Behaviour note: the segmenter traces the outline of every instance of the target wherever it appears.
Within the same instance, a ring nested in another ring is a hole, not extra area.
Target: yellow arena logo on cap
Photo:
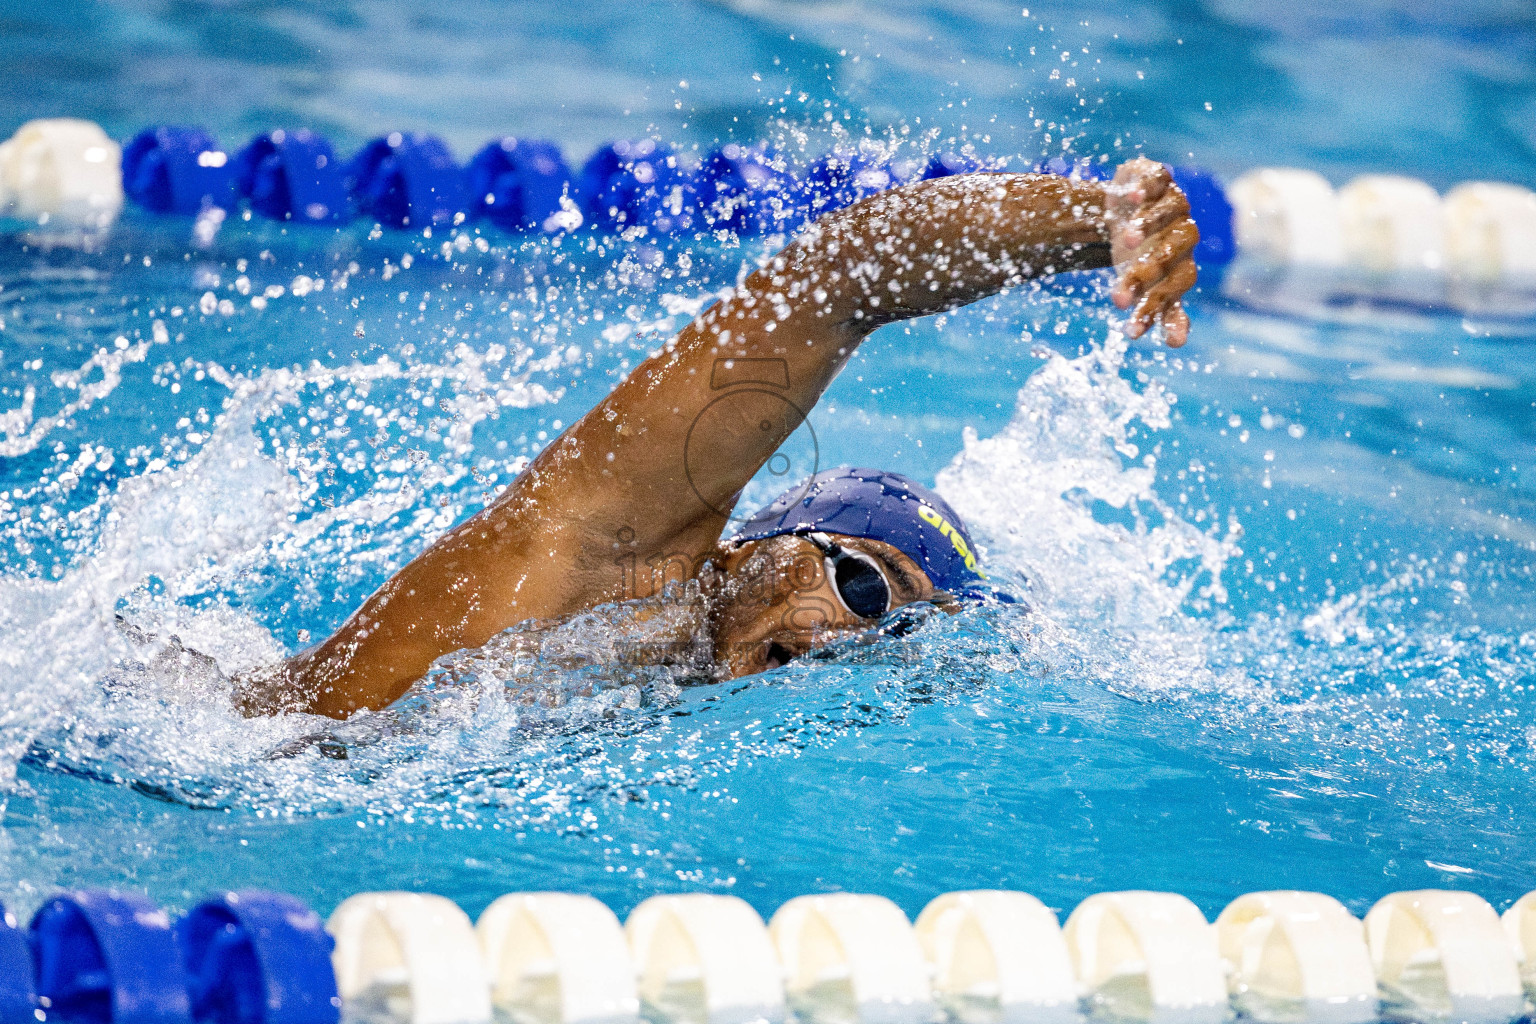
[[[967,569],[985,578],[985,574],[978,569],[976,556],[968,547],[960,533],[939,513],[928,504],[918,504],[918,514],[921,519],[937,529],[945,537],[949,539],[955,550],[962,558]]]

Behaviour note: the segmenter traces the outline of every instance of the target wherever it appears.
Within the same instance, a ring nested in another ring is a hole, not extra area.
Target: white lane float
[[[96,231],[110,227],[123,208],[120,146],[93,122],[70,118],[39,119],[26,123],[9,139],[0,143],[0,215],[41,225]]]
[[[1330,183],[1315,171],[1292,168],[1264,168],[1247,173],[1228,186],[1228,197],[1232,205],[1234,239],[1240,253],[1269,265],[1335,270],[1344,264],[1344,250],[1337,199]]]
[[[1244,894],[1226,907],[1216,921],[1218,947],[1226,965],[1232,1000],[1248,1016],[1262,1022],[1316,1022],[1320,1024],[1361,1024],[1379,1019],[1379,1008],[1376,978],[1361,922],[1334,898],[1313,892],[1276,891]]]
[[[768,927],[783,966],[787,996],[799,1019],[844,1024],[911,1024],[931,1019],[935,1013],[927,959],[914,929],[900,908],[884,897],[846,893],[791,898],[773,916]]]
[[[327,929],[336,940],[333,958],[338,992],[348,1017],[383,1017],[412,1024],[483,1024],[493,1017],[479,941],[467,915],[452,901],[436,895],[401,892],[376,892],[356,895],[340,903],[327,922]]]
[[[1384,277],[1399,275],[1439,275],[1445,268],[1443,228],[1439,194],[1424,181],[1397,175],[1363,175],[1352,180],[1336,194],[1345,262],[1363,273]]]
[[[1329,182],[1313,170],[1282,168],[1259,168],[1240,177],[1226,191],[1232,207],[1232,235],[1236,258],[1222,278],[1222,292],[1227,297],[1260,308],[1270,307],[1307,314],[1322,314],[1344,275],[1345,257],[1337,197]]]
[[[638,980],[638,992],[647,1017],[682,1024],[747,1024],[758,1021],[780,1022],[786,1015],[780,965],[767,929],[752,906],[737,897],[707,894],[654,896],[633,909],[624,926]]]
[[[1376,903],[1365,918],[1367,940],[1388,1016],[1399,1019],[1467,1022],[1471,1024],[1504,1024],[1523,1014],[1525,1007],[1519,967],[1505,928],[1491,906],[1478,895],[1462,891],[1424,890],[1390,894]]]
[[[1035,897],[1021,892],[981,890],[946,893],[932,900],[919,915],[914,929],[933,970],[934,995],[951,1017],[965,1024],[1069,1024],[1080,1017],[1077,985],[1066,941],[1056,914]]]
[[[1446,258],[1440,195],[1424,181],[1397,175],[1363,175],[1352,180],[1336,194],[1347,277],[1342,289],[1364,297],[1440,306],[1445,300]]]
[[[623,927],[608,906],[590,896],[555,893],[513,893],[498,898],[480,915],[475,927],[488,977],[492,1006],[498,1017],[526,1024],[629,1024],[638,1020],[638,1003],[634,972]]]
[[[1536,892],[1531,892],[1517,900],[1502,916],[1502,922],[1515,953],[1524,986],[1529,997],[1536,998]]]
[[[1093,895],[1077,906],[1064,925],[1064,933],[1077,975],[1095,1011],[1118,1018],[1162,1024],[1217,1024],[1226,1016],[1228,1003],[1227,984],[1214,930],[1191,900],[1174,893],[1128,891]]]
[[[1525,314],[1536,312],[1536,303],[1529,298],[1536,294],[1536,191],[1504,183],[1470,182],[1453,188],[1442,201],[1452,303],[1468,311]]]

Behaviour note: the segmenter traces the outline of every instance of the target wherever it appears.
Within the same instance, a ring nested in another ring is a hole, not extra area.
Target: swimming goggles
[[[834,542],[826,534],[818,532],[807,532],[795,534],[811,543],[824,557],[827,575],[844,607],[855,616],[868,619],[879,619],[890,610],[892,603],[892,591],[888,580],[873,558],[863,553],[845,549]]]

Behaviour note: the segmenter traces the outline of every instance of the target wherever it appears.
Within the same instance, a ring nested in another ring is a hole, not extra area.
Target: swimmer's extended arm
[[[1185,201],[1160,165],[1139,159],[1121,168],[1113,185],[1023,174],[976,174],[930,180],[895,189],[824,217],[641,365],[602,402],[547,447],[496,502],[444,535],[385,584],[328,640],[247,689],[242,706],[254,712],[286,707],[339,717],[396,700],[443,653],[476,646],[518,621],[564,615],[603,602],[650,594],[655,580],[688,576],[715,547],[739,492],[801,420],[792,410],[810,410],[864,337],[881,324],[957,308],[1025,280],[1072,269],[1123,266],[1111,297],[1131,314],[1127,332],[1134,337],[1160,322],[1170,345],[1183,344],[1189,326],[1179,300],[1196,278],[1190,255],[1198,238]],[[729,388],[730,401],[712,405]]]

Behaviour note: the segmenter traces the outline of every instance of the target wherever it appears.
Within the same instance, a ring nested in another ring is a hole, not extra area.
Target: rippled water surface
[[[888,894],[910,911],[948,888],[1020,887],[1066,909],[1094,890],[1142,887],[1185,891],[1209,912],[1252,888],[1322,888],[1361,911],[1387,890],[1469,886],[1502,905],[1532,887],[1536,652],[1532,462],[1536,431],[1536,328],[1395,310],[1341,309],[1319,322],[1197,296],[1191,344],[1175,354],[1118,336],[1096,277],[1083,276],[873,335],[788,450],[797,462],[881,464],[934,482],[970,523],[994,570],[1029,588],[1031,606],[978,609],[731,684],[697,685],[695,665],[635,670],[618,648],[635,610],[620,608],[499,638],[500,649],[453,657],[396,708],[339,725],[301,716],[244,722],[229,709],[227,676],[319,638],[425,543],[474,510],[770,244],[752,239],[527,239],[471,228],[427,238],[354,226],[329,233],[234,220],[199,249],[189,223],[134,214],[88,252],[13,233],[0,240],[0,888],[22,910],[59,885],[129,884],[177,906],[220,884],[293,890],[323,910],[363,887],[435,889],[474,911],[509,889],[593,891],[621,911],[659,890],[737,892],[765,912],[798,893],[839,888]],[[199,118],[226,137],[302,120],[352,146],[381,128],[440,128],[463,155],[493,133],[530,129],[559,139],[577,159],[602,138],[648,131],[685,145],[768,135],[812,153],[865,128],[917,150],[960,138],[999,154],[1150,152],[1236,171],[1261,163],[1413,172],[1442,187],[1476,175],[1532,183],[1535,27],[1520,4],[1411,9],[1169,4],[905,9],[901,4],[719,4],[453,7],[451,15],[398,5],[121,5],[7,13],[0,27],[5,117],[83,113],[123,136],[149,118]],[[766,474],[746,503],[772,497]]]

